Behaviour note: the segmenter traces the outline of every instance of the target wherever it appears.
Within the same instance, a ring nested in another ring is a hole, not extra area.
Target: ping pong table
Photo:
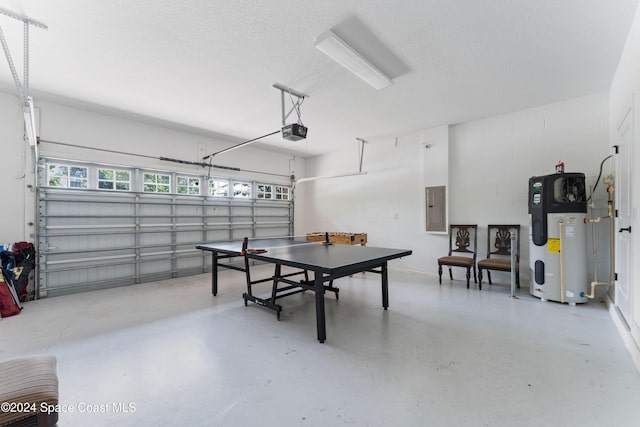
[[[373,272],[381,275],[382,287],[382,306],[386,310],[389,306],[387,261],[413,254],[411,250],[334,244],[327,241],[321,242],[311,242],[299,237],[244,240],[240,242],[222,242],[197,245],[198,249],[212,252],[212,293],[216,296],[218,285],[218,268],[226,268],[245,272],[247,284],[247,292],[243,294],[245,305],[250,301],[276,311],[278,318],[282,308],[275,300],[298,292],[311,291],[315,292],[317,338],[322,344],[326,339],[324,295],[326,291],[334,292],[337,298],[339,289],[333,286],[333,281],[340,278],[362,272]],[[250,269],[251,259],[274,265],[274,273],[271,278],[252,280]],[[269,281],[273,282],[271,295],[267,298],[261,298],[253,295],[252,286]],[[235,257],[244,257],[244,266],[237,266],[219,261]],[[283,273],[282,266],[294,268],[295,272]],[[291,280],[295,275],[303,275],[305,279]],[[309,272],[313,272],[313,278],[309,280]],[[285,288],[277,287],[281,283],[285,283]]]

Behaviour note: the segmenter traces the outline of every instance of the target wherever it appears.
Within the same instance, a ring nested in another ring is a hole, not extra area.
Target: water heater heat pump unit
[[[552,175],[533,177],[529,180],[529,218],[530,268],[531,278],[530,293],[538,298],[572,304],[587,302],[588,285],[587,270],[586,219],[587,209],[585,183],[585,175],[581,173],[557,173]]]

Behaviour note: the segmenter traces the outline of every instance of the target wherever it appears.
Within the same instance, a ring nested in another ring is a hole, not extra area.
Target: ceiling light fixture
[[[392,79],[380,70],[361,54],[332,31],[330,30],[315,38],[315,47],[376,89],[381,89],[393,84]]]

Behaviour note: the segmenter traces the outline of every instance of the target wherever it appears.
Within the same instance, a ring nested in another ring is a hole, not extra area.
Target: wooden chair
[[[476,242],[477,234],[477,225],[449,225],[449,249],[448,256],[438,258],[438,265],[439,283],[442,284],[442,269],[443,265],[448,267],[450,279],[453,280],[452,271],[452,267],[461,267],[466,269],[467,288],[469,288],[471,270],[473,267],[474,279],[474,283],[477,283],[476,268],[476,260],[477,246]]]
[[[511,272],[511,232],[516,233],[515,264],[516,284],[520,289],[519,272],[520,238],[520,225],[494,225],[487,225],[488,236],[487,234],[487,257],[477,263],[478,268],[479,290],[482,286],[483,270],[486,270],[488,281],[491,286],[492,283],[490,270],[507,272]]]

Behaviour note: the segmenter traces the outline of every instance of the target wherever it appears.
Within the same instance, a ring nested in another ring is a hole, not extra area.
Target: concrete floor
[[[510,299],[507,284],[467,290],[463,281],[445,281],[441,287],[435,278],[390,271],[390,310],[381,309],[380,275],[362,274],[339,280],[340,301],[327,294],[327,341],[321,345],[316,339],[313,294],[298,294],[279,301],[285,306],[279,323],[272,312],[253,304],[245,308],[241,295],[244,290],[242,273],[222,271],[219,296],[210,295],[210,275],[198,276],[29,302],[20,315],[0,320],[0,360],[33,352],[57,355],[61,405],[60,426],[373,426],[638,426],[640,422],[640,376],[602,301],[574,306],[536,300],[524,289],[519,290],[519,299]],[[266,266],[254,269],[270,274]]]

